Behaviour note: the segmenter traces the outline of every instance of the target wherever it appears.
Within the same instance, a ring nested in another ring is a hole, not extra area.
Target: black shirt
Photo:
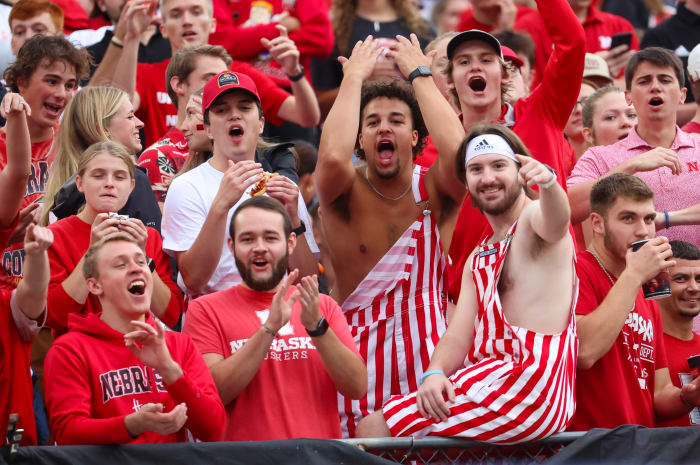
[[[687,64],[688,66],[688,55],[696,45],[700,43],[700,15],[694,13],[687,9],[684,3],[678,3],[676,14],[656,27],[647,31],[642,39],[641,46],[643,48],[654,46],[662,47],[674,51],[683,63],[683,67],[686,81],[686,87],[688,87],[686,102],[693,102],[694,98],[688,85]]]

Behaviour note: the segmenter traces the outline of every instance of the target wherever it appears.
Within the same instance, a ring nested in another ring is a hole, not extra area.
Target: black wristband
[[[294,232],[296,236],[298,236],[305,233],[306,232],[306,228],[304,222],[302,221],[298,227],[293,229],[292,232]]]
[[[300,70],[301,70],[298,74],[294,75],[287,75],[288,79],[293,82],[295,82],[301,80],[304,76],[305,78],[305,70],[303,66],[304,65],[299,65]]]

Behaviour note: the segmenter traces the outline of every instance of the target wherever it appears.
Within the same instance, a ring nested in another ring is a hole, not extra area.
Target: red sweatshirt
[[[591,5],[586,19],[583,24],[585,39],[586,52],[593,53],[609,49],[613,35],[624,32],[632,32],[631,50],[639,50],[639,42],[633,26],[628,20],[620,16],[601,11]],[[514,29],[526,31],[532,38],[535,43],[535,68],[537,76],[541,76],[545,66],[553,50],[552,37],[546,24],[547,20],[542,14],[532,14],[517,19]]]
[[[563,130],[578,98],[579,86],[570,84],[582,81],[585,55],[583,29],[566,0],[538,0],[538,7],[554,43],[554,49],[545,69],[541,84],[532,91],[531,95],[516,102],[513,113],[514,123],[510,127],[522,140],[535,159],[552,167],[557,173],[559,183],[566,189],[566,180],[570,163],[570,146],[563,136]],[[468,197],[461,208],[450,247],[450,265],[448,270],[449,294],[456,300],[459,294],[464,263],[484,235],[492,232],[485,217],[472,205]]]
[[[203,441],[219,441],[223,434],[225,419],[224,409],[210,372],[189,336],[181,333],[165,331],[166,344],[174,361],[180,365],[184,373],[179,379],[170,385],[166,385],[158,373],[144,364],[125,346],[124,335],[108,326],[95,313],[85,316],[69,315],[69,332],[56,340],[47,355],[45,363],[45,381],[46,403],[52,432],[57,444],[111,444],[180,442],[188,440],[185,428],[173,434],[163,435],[147,431],[135,438],[129,435],[123,419],[147,403],[162,403],[166,412],[170,412],[178,403],[187,404],[187,421],[185,425],[195,437]],[[147,314],[147,322],[153,324],[152,318]]]
[[[91,225],[82,221],[78,216],[74,215],[58,221],[48,226],[54,235],[54,241],[48,252],[51,271],[51,276],[47,301],[48,309],[47,326],[61,333],[66,329],[69,314],[74,313],[88,314],[102,312],[97,296],[89,294],[84,305],[76,301],[63,289],[62,283],[73,271],[89,247],[90,239]],[[155,261],[158,275],[171,291],[171,298],[161,321],[170,327],[176,324],[183,310],[183,294],[172,279],[169,256],[162,251],[162,239],[160,235],[155,229],[147,227],[148,235],[145,253]]]
[[[487,32],[491,32],[493,30],[493,26],[482,23],[475,18],[473,8],[469,8],[461,13],[459,25],[456,30],[461,32],[462,31],[477,29]],[[516,4],[517,13],[516,14],[516,21],[535,12],[536,10]]]
[[[312,57],[326,58],[331,54],[334,44],[334,35],[328,14],[327,6],[325,0],[243,0],[232,2],[228,0],[213,0],[214,10],[217,26],[215,33],[210,36],[209,44],[223,45],[235,60],[247,61],[272,78],[279,85],[289,88],[290,82],[274,60],[265,61],[257,59],[262,52],[267,52],[259,40],[263,38],[272,39],[279,36],[279,32],[276,28],[278,22],[272,20],[272,16],[284,12],[297,18],[301,22],[301,27],[288,35],[296,44],[300,54],[300,62],[306,69],[309,78],[310,61]],[[243,25],[247,21],[255,24]]]

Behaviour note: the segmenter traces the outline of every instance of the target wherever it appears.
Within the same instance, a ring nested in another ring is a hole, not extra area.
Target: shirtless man
[[[573,416],[575,405],[573,392],[577,344],[574,308],[578,291],[574,263],[574,246],[568,231],[570,212],[567,196],[552,169],[530,157],[528,149],[512,131],[499,124],[474,127],[467,137],[466,155],[461,152],[467,185],[472,201],[485,214],[494,233],[469,254],[463,276],[460,297],[447,330],[437,346],[417,393],[393,398],[377,411],[360,422],[357,429],[358,436],[454,436],[483,441],[506,443],[533,441],[563,430]],[[532,201],[523,185],[539,185],[540,199]]]
[[[358,401],[340,398],[339,410],[348,416],[341,421],[344,434],[354,435],[356,420],[378,408],[393,394],[406,394],[415,390],[437,342],[445,329],[445,299],[442,292],[445,263],[443,251],[448,248],[459,208],[466,192],[454,169],[456,152],[463,137],[463,130],[455,113],[429,76],[430,60],[424,56],[414,35],[410,40],[400,36],[393,55],[402,73],[410,78],[415,94],[403,83],[375,84],[361,87],[373,71],[381,51],[371,36],[356,44],[349,59],[342,58],[344,77],[336,100],[324,125],[315,175],[323,228],[326,233],[333,267],[337,272],[337,288],[331,293],[341,304],[356,343],[369,368],[369,395]],[[440,156],[429,170],[414,166],[413,160],[423,144],[427,133],[423,116]],[[356,168],[350,159],[354,150],[367,164]],[[357,138],[353,130],[359,127]]]

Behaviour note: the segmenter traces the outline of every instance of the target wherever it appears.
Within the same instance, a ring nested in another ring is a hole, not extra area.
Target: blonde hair
[[[330,12],[337,47],[341,55],[345,55],[351,51],[353,44],[349,44],[352,29],[356,16],[357,0],[333,0]],[[392,7],[398,16],[411,31],[416,34],[419,38],[428,39],[430,35],[430,30],[427,24],[420,16],[417,9],[413,3],[407,0],[391,0]]]
[[[43,211],[41,221],[42,226],[48,224],[50,210],[53,206],[55,197],[59,190],[78,170],[78,165],[84,151],[93,144],[110,140],[106,128],[128,94],[121,90],[113,87],[92,86],[81,89],[72,99],[65,109],[58,132],[56,156],[51,168],[44,196],[45,207]]]
[[[84,278],[86,279],[99,277],[99,272],[97,263],[99,250],[107,243],[119,241],[122,242],[129,242],[138,245],[135,239],[131,236],[122,232],[116,232],[107,235],[94,244],[90,246],[84,256],[82,269]]]
[[[211,0],[205,0],[205,9],[207,12],[210,18],[213,18],[213,1]],[[161,12],[164,12],[166,4],[167,4],[168,0],[159,0],[159,8]],[[165,22],[166,18],[166,14],[162,14],[162,21]]]
[[[127,167],[131,179],[133,180],[135,176],[135,164],[133,158],[129,153],[125,146],[117,142],[111,141],[103,141],[90,145],[81,156],[77,166],[77,176],[84,176],[88,164],[97,156],[101,154],[107,154],[123,161]]]

